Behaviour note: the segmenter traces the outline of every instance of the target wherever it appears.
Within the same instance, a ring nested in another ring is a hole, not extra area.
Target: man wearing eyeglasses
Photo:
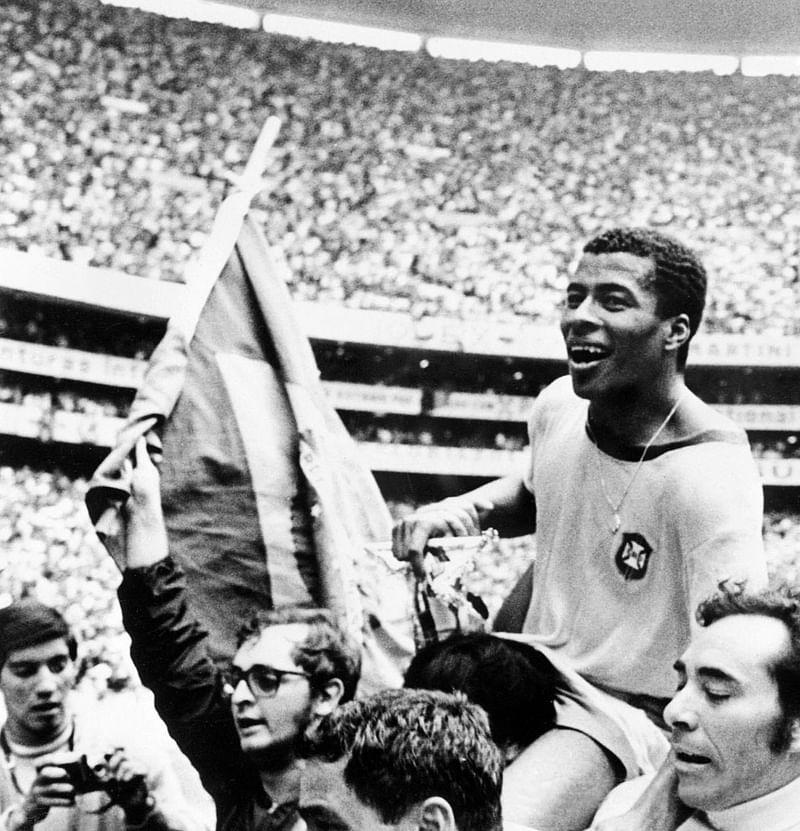
[[[299,831],[304,825],[297,812],[301,767],[295,755],[295,742],[305,729],[354,695],[360,671],[360,651],[323,610],[291,608],[274,612],[259,611],[240,631],[237,650],[228,673],[222,673],[210,658],[207,635],[189,609],[183,575],[169,555],[161,506],[159,476],[142,440],[137,446],[131,498],[126,509],[127,560],[118,593],[125,625],[132,639],[131,654],[144,684],[153,691],[157,708],[179,746],[194,765],[216,806],[218,831]]]

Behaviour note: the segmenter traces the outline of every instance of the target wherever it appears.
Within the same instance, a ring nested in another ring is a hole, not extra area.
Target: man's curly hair
[[[354,701],[336,709],[303,737],[299,750],[301,757],[331,763],[346,758],[343,776],[346,784],[360,801],[374,810],[385,824],[396,824],[416,806],[433,797],[445,799],[452,809],[459,831],[502,831],[500,802],[503,764],[500,752],[492,740],[485,712],[462,695],[424,690],[385,690],[362,700]]]
[[[341,680],[344,687],[342,702],[348,701],[354,697],[359,679],[361,667],[361,647],[336,625],[330,613],[324,609],[294,606],[274,610],[256,610],[248,621],[241,626],[237,634],[237,647],[259,636],[264,630],[274,626],[296,624],[305,624],[309,629],[306,639],[294,647],[291,656],[293,661],[310,675],[311,690],[320,691],[333,677]]]

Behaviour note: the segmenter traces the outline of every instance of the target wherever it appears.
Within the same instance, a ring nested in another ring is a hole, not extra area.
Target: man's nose
[[[251,690],[245,678],[241,678],[233,686],[231,697],[231,701],[234,706],[252,702],[255,701],[254,700]]]
[[[686,692],[686,688],[678,692],[666,706],[663,713],[664,719],[668,726],[673,729],[677,728],[690,731],[696,729],[699,722],[696,708],[694,705],[692,695]]]
[[[61,683],[60,674],[52,672],[47,666],[43,666],[39,670],[35,678],[35,690],[38,695],[42,696],[46,696],[58,690]]]
[[[566,308],[564,312],[563,318],[566,323],[575,324],[599,325],[600,322],[597,313],[597,307],[593,297],[589,293],[577,304]]]

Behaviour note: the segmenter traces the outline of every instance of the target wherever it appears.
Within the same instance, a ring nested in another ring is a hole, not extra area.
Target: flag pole
[[[211,230],[195,262],[188,267],[185,279],[188,290],[183,304],[170,320],[169,325],[181,332],[187,343],[191,340],[201,312],[213,287],[226,263],[240,233],[244,219],[256,194],[264,190],[266,185],[262,177],[268,162],[269,154],[276,139],[281,125],[280,119],[271,115],[265,121],[241,176],[234,180],[234,190],[224,199],[217,212]]]
[[[251,191],[251,198],[263,187],[262,176],[267,166],[270,152],[279,132],[281,124],[280,119],[275,116],[269,116],[264,123],[238,183],[238,188],[247,191]]]

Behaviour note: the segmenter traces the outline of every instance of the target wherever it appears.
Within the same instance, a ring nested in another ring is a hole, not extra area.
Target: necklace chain
[[[597,452],[595,457],[600,482],[603,495],[612,513],[612,519],[609,527],[612,535],[616,534],[621,526],[620,512],[631,489],[640,471],[649,450],[675,414],[686,393],[686,388],[681,393],[665,418],[645,445],[639,458],[635,469],[624,490],[620,499],[615,503],[610,497],[602,469],[601,460],[601,453],[597,439],[589,425],[590,434],[594,440]]]

